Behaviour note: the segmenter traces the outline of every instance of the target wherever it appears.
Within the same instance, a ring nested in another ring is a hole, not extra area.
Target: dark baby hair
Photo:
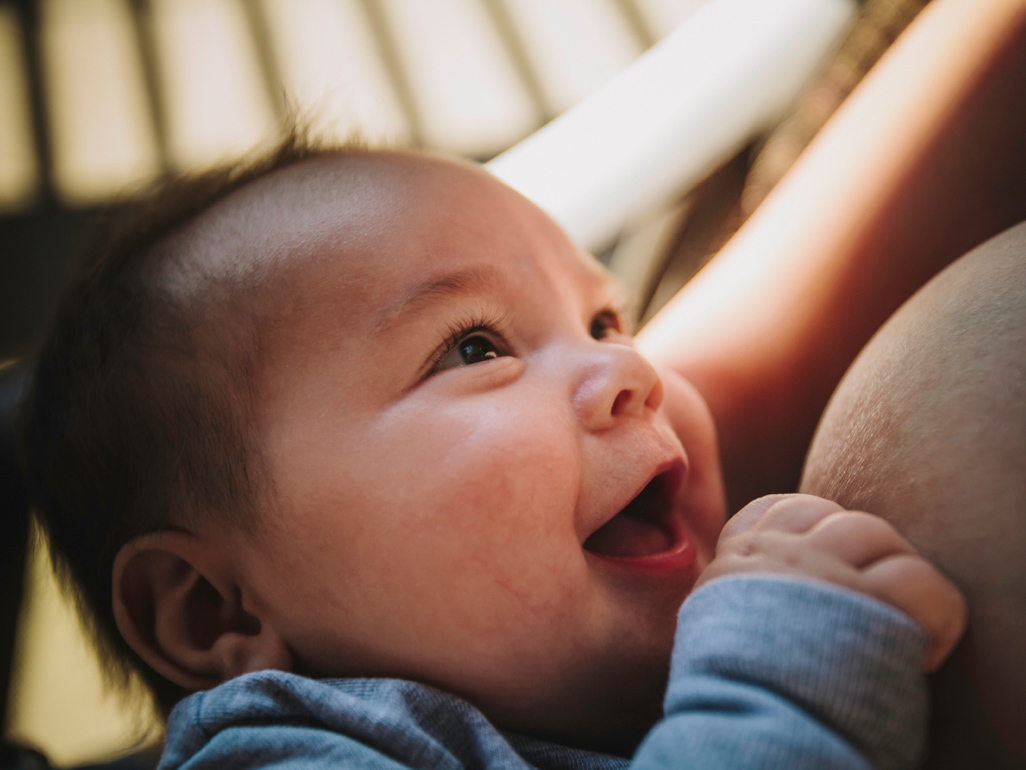
[[[273,152],[248,163],[169,181],[108,218],[102,234],[63,295],[51,330],[39,351],[33,381],[21,420],[21,458],[31,507],[48,538],[54,567],[65,589],[72,594],[110,680],[124,689],[137,670],[152,692],[163,716],[186,693],[144,665],[117,632],[112,607],[112,565],[118,550],[132,538],[201,516],[245,522],[261,495],[260,455],[250,440],[248,423],[253,367],[259,348],[252,318],[230,316],[231,323],[217,324],[215,354],[197,344],[201,330],[210,335],[209,320],[198,316],[151,276],[173,249],[161,248],[162,242],[195,217],[244,185],[308,158],[361,151],[357,144],[335,149],[315,144],[294,130]],[[212,287],[218,299],[230,298],[232,286]]]

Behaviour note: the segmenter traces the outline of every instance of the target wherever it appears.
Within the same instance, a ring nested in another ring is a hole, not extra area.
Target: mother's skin
[[[681,374],[699,389],[715,417],[731,510],[736,510],[759,495],[795,490],[814,428],[840,378],[870,337],[905,300],[953,260],[1026,216],[1026,0],[932,0],[853,93],[766,201],[719,255],[638,334],[638,345],[655,361]]]
[[[933,732],[928,768],[1026,767],[1026,226],[1025,222],[982,245],[941,273],[906,303],[867,345],[839,386],[819,426],[805,466],[800,490],[836,500],[847,508],[867,510],[884,516],[963,589],[969,604],[969,629],[956,654],[934,679]]]

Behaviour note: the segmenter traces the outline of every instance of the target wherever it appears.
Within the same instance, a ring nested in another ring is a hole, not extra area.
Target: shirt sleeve
[[[916,768],[926,743],[927,691],[922,666],[927,644],[925,633],[908,616],[876,600],[820,582],[770,576],[737,576],[712,581],[689,596],[680,614],[663,719],[645,738],[631,765],[632,770],[675,768]]]

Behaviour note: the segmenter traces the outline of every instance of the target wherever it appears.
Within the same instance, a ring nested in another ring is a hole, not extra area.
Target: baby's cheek
[[[726,518],[726,502],[715,428],[711,413],[704,399],[689,382],[673,372],[661,369],[659,373],[664,385],[664,399],[661,409],[682,444],[688,459],[688,521],[699,548],[699,556],[707,562],[715,551],[715,545]]]
[[[382,494],[395,493],[396,485],[405,490],[416,489],[414,503],[420,509],[419,523],[428,529],[443,528],[449,533],[448,547],[455,552],[465,549],[488,555],[495,565],[518,564],[522,570],[527,555],[553,551],[574,533],[573,521],[580,466],[570,432],[560,429],[561,415],[528,414],[512,405],[475,403],[473,398],[437,411],[419,421],[418,429],[386,437],[384,457],[401,453],[407,457],[406,468]]]

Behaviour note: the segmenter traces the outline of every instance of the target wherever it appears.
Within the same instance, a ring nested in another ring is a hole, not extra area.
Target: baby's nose
[[[585,358],[580,371],[580,379],[574,395],[574,406],[583,424],[590,430],[603,430],[613,427],[620,419],[642,416],[646,410],[658,410],[663,398],[663,385],[654,367],[644,356],[631,346],[608,342],[602,342],[593,346]]]

